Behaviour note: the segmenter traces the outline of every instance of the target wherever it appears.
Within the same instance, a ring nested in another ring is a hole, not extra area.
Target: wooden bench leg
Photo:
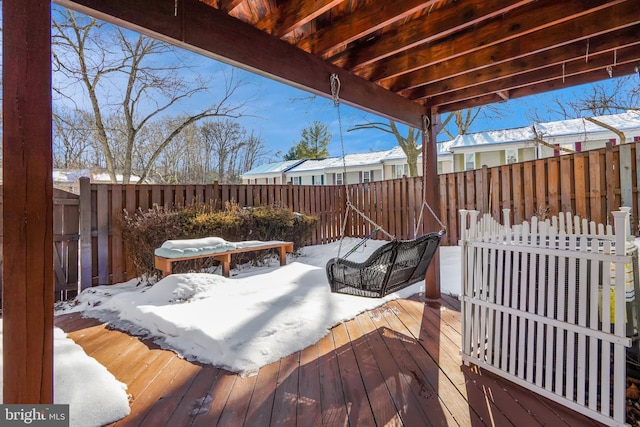
[[[172,264],[173,260],[172,259],[155,256],[155,267],[163,273],[162,278],[167,277],[168,275],[172,274]]]
[[[279,252],[280,266],[282,266],[286,265],[286,258],[287,248],[284,246],[280,246],[279,248]]]
[[[222,265],[223,275],[225,277],[229,277],[230,275],[230,268],[231,254],[230,253],[226,254],[218,255],[214,256],[214,259],[220,261]]]

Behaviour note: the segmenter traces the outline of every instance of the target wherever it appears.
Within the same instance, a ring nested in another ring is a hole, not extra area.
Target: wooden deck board
[[[221,370],[210,366],[205,366],[199,372],[184,396],[183,403],[177,407],[168,419],[166,424],[176,427],[189,426],[193,423],[201,407],[209,395],[210,390]]]
[[[367,341],[376,361],[391,395],[400,417],[403,423],[410,426],[416,425],[430,425],[429,418],[420,405],[419,401],[416,397],[411,389],[411,381],[410,374],[402,371],[397,363],[393,354],[386,346],[381,335],[379,334],[376,326],[368,315],[365,315],[356,317],[356,320],[359,324],[363,333],[363,338]]]
[[[377,425],[402,425],[400,417],[389,390],[379,369],[378,365],[365,340],[359,339],[362,335],[361,329],[356,321],[349,321],[345,325],[347,329],[361,374],[369,403],[374,415]]]
[[[297,406],[297,421],[299,426],[315,426],[321,424],[321,411],[320,404],[321,398],[319,372],[318,368],[319,364],[318,357],[318,345],[314,344],[303,350],[300,355],[300,365],[298,391]]]
[[[393,301],[373,311],[362,313],[354,319],[334,327],[331,332],[314,345],[260,369],[256,375],[245,378],[216,367],[189,362],[154,344],[108,328],[94,319],[85,319],[77,314],[56,317],[56,325],[128,386],[131,397],[131,414],[114,426],[274,426],[297,425],[303,427],[319,425],[337,426],[450,425],[468,426],[539,425],[570,426],[599,424],[583,416],[476,367],[463,366],[459,353],[460,337],[459,301],[445,294],[440,300],[425,302],[417,298]]]
[[[259,370],[251,399],[248,405],[248,409],[245,419],[247,425],[265,426],[269,425],[274,401],[277,383],[278,373],[280,366],[280,361],[264,366]]]
[[[286,357],[281,360],[271,419],[271,424],[281,426],[295,426],[297,421],[297,405],[300,351]]]
[[[225,406],[235,383],[239,376],[226,371],[222,371],[216,381],[209,394],[210,399],[204,402],[200,412],[194,421],[193,426],[210,426],[221,425],[219,421]]]
[[[177,408],[182,404],[189,407],[193,402],[186,402],[187,392],[195,380],[205,367],[195,364],[189,363],[181,368],[161,394],[158,400],[151,407],[144,419],[142,425],[147,426],[156,426],[165,424]]]
[[[255,375],[251,377],[237,377],[233,387],[221,414],[218,424],[231,427],[242,426],[244,423],[247,412],[248,406],[247,404],[255,386],[257,378]]]
[[[320,404],[322,413],[321,417],[323,425],[345,426],[348,422],[348,418],[342,385],[342,380],[340,377],[339,368],[335,354],[335,347],[332,334],[329,333],[319,341],[319,371],[321,395],[321,399]]]
[[[463,394],[455,386],[448,377],[442,374],[439,367],[426,351],[421,351],[420,340],[413,340],[405,338],[399,340],[415,361],[415,364],[422,374],[424,379],[437,398],[439,403],[447,412],[452,419],[452,424],[457,424],[461,426],[480,425],[483,423],[474,411],[468,411],[468,404],[465,400],[460,398]],[[409,317],[401,308],[398,304],[389,306],[395,308],[394,316],[385,316],[384,319],[388,324],[389,328],[396,331],[401,330],[402,327],[406,328],[411,337],[419,336],[419,329],[420,325],[415,324],[413,318]]]
[[[344,324],[339,324],[332,329],[332,333],[336,349],[337,347],[336,355],[343,387],[343,393],[348,411],[349,424],[359,426],[371,426],[375,425],[374,417],[367,396],[362,378],[349,338],[349,336]]]

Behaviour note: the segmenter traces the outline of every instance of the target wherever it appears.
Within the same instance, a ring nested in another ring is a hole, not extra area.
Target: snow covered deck
[[[114,425],[121,426],[158,425],[187,426],[348,425],[434,425],[487,426],[522,425],[593,426],[597,423],[520,387],[476,368],[463,366],[459,353],[461,336],[459,302],[446,295],[440,301],[426,303],[413,299],[396,300],[337,326],[318,343],[262,368],[256,376],[244,378],[219,368],[186,361],[150,343],[106,327],[95,320],[81,318],[78,313],[56,317],[56,323],[89,354],[109,369],[117,379],[127,384],[132,397],[130,415]]]

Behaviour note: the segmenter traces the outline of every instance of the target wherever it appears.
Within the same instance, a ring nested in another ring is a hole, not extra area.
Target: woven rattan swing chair
[[[341,230],[340,243],[337,257],[330,259],[326,265],[326,273],[332,292],[367,297],[382,297],[411,285],[424,279],[426,272],[445,233],[445,228],[426,201],[426,185],[423,185],[423,203],[419,218],[416,224],[415,235],[422,220],[423,211],[426,206],[442,227],[441,231],[428,233],[411,240],[402,241],[396,239],[384,230],[351,203],[345,178],[346,210]],[[340,254],[348,216],[351,209],[375,227],[373,231],[341,258]],[[355,262],[345,259],[369,239],[379,231],[388,236],[392,240],[373,252],[368,259],[362,262]],[[346,165],[339,104],[339,81],[336,75],[331,75],[331,87],[333,99],[337,110],[340,128],[340,138],[342,147],[344,172],[346,178]],[[427,126],[425,120],[425,135]]]

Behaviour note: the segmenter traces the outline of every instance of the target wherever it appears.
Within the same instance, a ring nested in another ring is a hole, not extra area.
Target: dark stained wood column
[[[53,305],[54,297],[53,274],[52,203],[51,68],[51,37],[50,22],[51,6],[49,0],[13,0],[2,2],[3,24],[3,228],[3,292],[2,296],[3,320],[3,399],[5,404],[45,404],[53,402]]]
[[[431,207],[436,215],[440,215],[439,182],[437,170],[437,150],[436,137],[441,125],[439,112],[438,114],[429,109],[426,116],[429,117],[429,126],[427,131],[428,139],[423,134],[422,155],[423,177],[423,182],[427,189],[426,194],[428,203]],[[441,298],[439,248],[435,254],[425,276],[425,297],[436,299]],[[437,231],[441,229],[441,226],[431,213],[425,210],[424,215],[427,231]]]

